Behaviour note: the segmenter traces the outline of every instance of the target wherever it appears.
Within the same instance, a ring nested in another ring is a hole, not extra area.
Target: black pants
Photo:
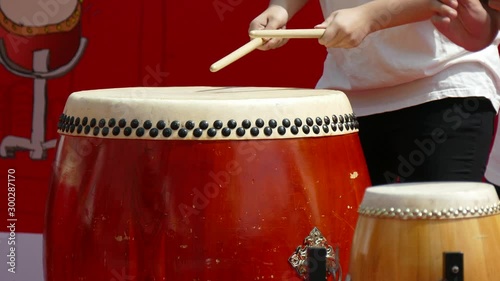
[[[359,133],[373,185],[377,185],[398,182],[447,181],[472,181],[479,182],[483,181],[485,169],[493,139],[495,111],[490,101],[484,98],[448,98],[396,111],[358,118],[359,122]]]

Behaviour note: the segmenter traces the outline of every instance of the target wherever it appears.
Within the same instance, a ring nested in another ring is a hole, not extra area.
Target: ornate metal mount
[[[288,260],[299,276],[308,281],[323,280],[329,275],[333,275],[335,280],[341,280],[342,274],[339,262],[338,250],[338,246],[334,252],[333,246],[329,245],[325,238],[319,230],[319,229],[315,227],[304,240],[304,244],[297,247],[294,253],[290,256]],[[316,272],[320,270],[326,270],[326,273]]]

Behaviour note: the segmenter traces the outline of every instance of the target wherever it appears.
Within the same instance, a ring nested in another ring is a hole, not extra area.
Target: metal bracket
[[[464,276],[463,253],[459,252],[443,252],[443,273],[444,277],[443,281],[464,281]]]

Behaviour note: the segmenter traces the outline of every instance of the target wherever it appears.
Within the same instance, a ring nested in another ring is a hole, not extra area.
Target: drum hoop
[[[37,27],[23,26],[16,23],[11,20],[0,10],[0,25],[10,33],[22,36],[44,35],[56,33],[68,32],[74,29],[79,23],[81,15],[81,1],[79,0],[73,12],[70,17],[65,20],[58,23]]]
[[[421,209],[399,208],[392,207],[384,208],[376,208],[363,206],[359,207],[358,212],[361,215],[370,217],[389,218],[405,220],[416,220],[420,219],[433,220],[453,219],[472,218],[496,215],[500,214],[500,201],[491,205],[467,207],[459,206],[456,208],[445,208],[441,210],[433,209],[434,210]]]

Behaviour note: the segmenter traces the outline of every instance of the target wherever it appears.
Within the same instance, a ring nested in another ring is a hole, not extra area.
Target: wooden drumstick
[[[256,49],[260,46],[265,42],[265,40],[261,38],[255,38],[250,41],[228,55],[211,65],[210,70],[212,72],[216,72],[222,69],[228,65],[234,62],[247,54]]]
[[[281,29],[279,30],[253,30],[249,32],[250,38],[316,38],[318,39],[322,37],[326,29]]]

